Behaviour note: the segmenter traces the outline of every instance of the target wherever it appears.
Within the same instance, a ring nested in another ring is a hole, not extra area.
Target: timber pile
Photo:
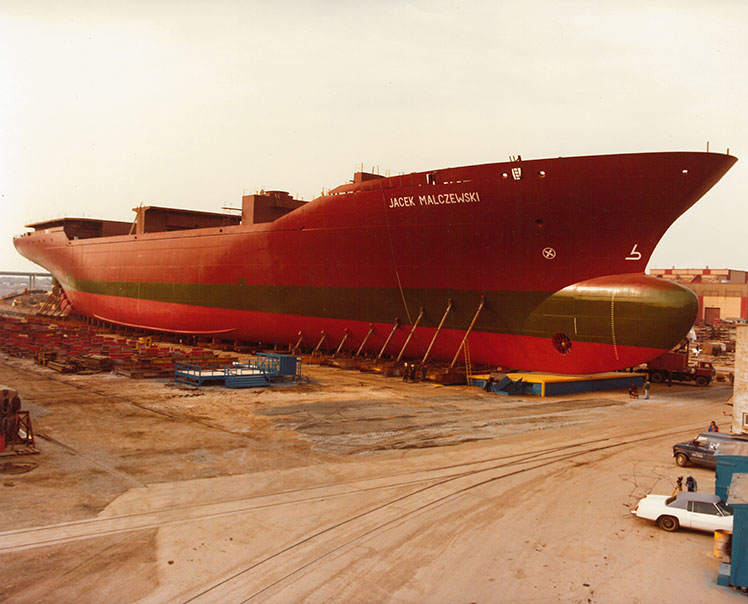
[[[46,366],[51,369],[60,373],[76,373],[80,371],[81,367],[75,360],[62,359],[58,361],[54,360],[47,361]]]
[[[41,316],[65,318],[72,312],[72,307],[66,296],[64,291],[60,285],[56,284],[36,313]]]
[[[194,348],[188,352],[176,349],[152,346],[144,350],[142,350],[115,366],[115,373],[136,378],[150,378],[173,377],[176,362],[187,363],[205,369],[215,369],[231,367],[238,359],[235,355],[221,354],[217,355],[211,350],[199,348]]]
[[[199,366],[206,369],[216,369],[230,367],[239,358],[232,354],[215,354],[212,350],[203,348],[194,348],[188,353],[183,353],[176,350],[175,357],[176,362],[186,363]]]
[[[91,353],[80,356],[76,359],[82,366],[89,370],[96,372],[107,372],[112,370],[112,360],[110,357],[100,354]]]
[[[157,378],[174,376],[174,362],[190,363],[205,368],[217,368],[230,367],[237,357],[231,354],[215,354],[212,350],[197,347],[185,352],[175,348],[149,344],[145,346],[143,340],[101,334],[88,324],[61,323],[30,316],[24,320],[0,316],[0,352],[13,356],[32,358],[38,363],[56,371],[64,373],[76,373],[81,371],[106,372],[114,370],[116,374],[138,378]]]
[[[174,350],[170,348],[155,346],[150,346],[146,348],[139,348],[132,354],[123,359],[116,362],[114,368],[116,374],[136,378],[156,378],[173,376],[174,368]]]
[[[719,323],[715,325],[698,325],[694,327],[697,339],[697,341],[702,342],[706,341],[733,342],[735,341],[735,334],[736,328],[734,324],[723,323]]]
[[[734,367],[735,349],[736,325],[722,322],[715,325],[698,325],[694,327],[697,340],[697,344],[701,352],[698,356],[692,354],[692,360],[707,361],[723,367]]]

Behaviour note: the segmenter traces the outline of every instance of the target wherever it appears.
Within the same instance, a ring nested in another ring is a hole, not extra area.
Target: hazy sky
[[[693,208],[670,228],[649,266],[708,266],[748,269],[748,34],[748,2],[723,0],[489,2],[391,1],[366,2],[132,1],[1,0],[0,5],[0,270],[35,270],[13,247],[12,238],[28,223],[65,215],[133,220],[132,208],[141,203],[215,211],[228,204],[239,206],[243,190],[282,189],[308,199],[351,178],[356,164],[397,173],[506,160],[510,154],[530,158],[627,152],[683,150],[727,150],[742,160]],[[631,228],[648,217],[632,217]]]

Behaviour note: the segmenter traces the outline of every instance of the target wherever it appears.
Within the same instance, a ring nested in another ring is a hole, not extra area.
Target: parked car
[[[675,531],[681,527],[710,532],[720,529],[732,532],[733,522],[732,510],[722,500],[719,496],[713,494],[693,492],[683,492],[673,496],[651,494],[641,499],[631,511],[635,516],[656,522],[659,527],[666,531]]]
[[[678,443],[673,446],[673,455],[677,464],[682,467],[692,464],[712,468],[716,467],[715,451],[720,443],[733,438],[728,434],[716,432],[706,432],[700,434],[692,440],[687,442]]]

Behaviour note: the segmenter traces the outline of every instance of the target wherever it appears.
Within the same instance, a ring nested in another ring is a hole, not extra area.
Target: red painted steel
[[[406,290],[557,292],[569,285],[607,275],[642,273],[655,246],[670,225],[724,175],[737,158],[722,154],[674,152],[544,159],[462,167],[384,178],[374,178],[340,187],[270,223],[70,240],[61,229],[38,230],[14,240],[20,253],[55,274],[77,311],[111,321],[169,331],[218,334],[280,344],[296,340],[299,330],[316,340],[323,329],[336,342],[350,329],[352,347],[357,346],[368,330],[370,319],[362,315],[354,321],[268,312],[252,312],[84,292],[75,288],[78,283],[154,283],[399,289]],[[658,355],[662,349],[573,342],[574,354],[560,355],[544,338],[477,331],[469,336],[473,362],[568,373],[596,372],[627,366]],[[450,359],[465,332],[444,328],[435,345],[431,358]],[[435,330],[424,325],[418,328],[408,354],[423,353]],[[392,326],[378,323],[365,350],[377,350]],[[390,352],[397,352],[408,329],[403,327],[389,345]],[[412,299],[399,318],[417,315],[419,302]]]

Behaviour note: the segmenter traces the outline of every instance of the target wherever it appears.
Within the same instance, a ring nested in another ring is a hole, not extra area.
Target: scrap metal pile
[[[7,386],[0,386],[0,453],[10,452],[15,453],[34,453],[39,452],[34,448],[35,442],[29,412],[22,409],[22,403],[17,391]]]
[[[105,334],[85,323],[53,322],[48,319],[30,316],[23,319],[0,316],[0,352],[13,356],[35,359],[37,363],[60,372],[68,373],[113,371],[118,374],[138,378],[173,377],[175,362],[187,362],[206,367],[229,367],[236,359],[235,355],[225,354],[217,355],[211,350],[196,347],[188,350],[172,347],[153,345],[150,338],[131,338]]]

